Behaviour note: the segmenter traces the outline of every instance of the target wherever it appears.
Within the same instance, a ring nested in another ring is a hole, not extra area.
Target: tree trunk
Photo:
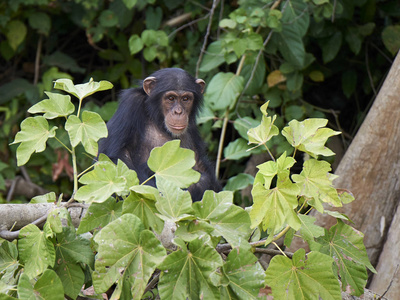
[[[377,281],[381,281],[379,289],[375,291],[381,294],[385,291],[390,282],[396,267],[400,262],[400,249],[399,245],[400,235],[400,209],[397,209],[400,197],[400,54],[398,54],[378,95],[366,118],[353,141],[339,165],[336,174],[340,176],[335,182],[335,187],[348,189],[353,192],[356,200],[337,210],[346,214],[354,221],[356,228],[364,233],[364,240],[370,260],[376,266],[379,260],[378,270],[382,273],[372,279],[372,286],[377,287]],[[317,214],[317,223],[325,227],[330,227],[336,221],[328,216],[322,216]],[[391,289],[397,297],[400,293],[400,285],[398,280],[393,282]],[[386,241],[387,248],[394,247],[381,256],[382,249]],[[381,276],[388,270],[388,278]],[[397,220],[397,225],[392,224],[392,220]],[[398,215],[394,218],[396,211]]]

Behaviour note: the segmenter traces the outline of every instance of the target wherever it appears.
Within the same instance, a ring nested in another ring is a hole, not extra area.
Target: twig
[[[209,36],[211,31],[212,19],[214,15],[217,4],[218,6],[219,0],[213,0],[212,8],[211,8],[209,16],[209,23],[208,23],[206,35],[205,34],[204,40],[200,53],[199,58],[197,62],[196,69],[196,77],[198,77],[199,73],[200,64],[206,48],[208,39]]]
[[[43,36],[44,35],[40,34],[37,48],[35,60],[35,65],[34,80],[33,84],[36,85],[37,85],[39,79],[40,63],[40,59],[42,48],[43,40]]]

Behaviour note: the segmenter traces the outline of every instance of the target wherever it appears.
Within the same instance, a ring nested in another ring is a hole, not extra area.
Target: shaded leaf
[[[37,281],[32,285],[28,277],[25,273],[21,275],[18,285],[17,293],[20,299],[27,299],[60,300],[64,300],[64,290],[60,279],[54,271],[48,268]]]

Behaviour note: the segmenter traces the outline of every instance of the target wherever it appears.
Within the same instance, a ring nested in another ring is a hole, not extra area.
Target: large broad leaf
[[[200,70],[200,72],[208,72],[225,62],[225,58],[223,52],[221,41],[217,41],[215,42],[214,42],[209,45],[201,63]]]
[[[84,284],[85,280],[85,274],[80,265],[79,264],[67,262],[60,258],[59,263],[57,263],[55,267],[55,271],[60,279],[64,289],[66,295],[73,299],[76,299]]]
[[[327,125],[328,120],[324,119],[315,118],[311,118],[300,122],[296,120],[292,120],[282,131],[282,135],[286,137],[287,141],[294,147],[299,150],[307,153],[315,158],[319,155],[330,156],[335,154],[331,150],[324,146],[328,138],[332,136],[340,134],[340,132],[327,128],[321,128]]]
[[[22,274],[19,281],[17,290],[19,299],[25,299],[50,300],[64,300],[64,290],[60,279],[57,275],[53,270],[47,269],[39,279],[32,285],[30,280],[26,273]]]
[[[317,244],[311,244],[311,250],[315,249],[332,257],[335,262],[335,270],[339,269],[338,271],[342,281],[342,286],[343,290],[349,289],[357,296],[363,294],[368,276],[365,267],[368,267],[372,272],[376,273],[376,272],[369,260],[363,241],[363,234],[340,220],[338,220],[338,223],[330,228],[329,231],[325,230],[325,235],[316,240]]]
[[[273,257],[266,272],[266,284],[271,287],[274,299],[288,299],[292,300],[303,299],[317,300],[321,298],[325,300],[342,300],[339,283],[332,270],[332,263],[333,259],[326,255],[318,252],[312,252],[308,254],[306,259],[304,249],[300,249],[294,254],[292,259],[282,256],[277,256]]]
[[[71,79],[59,79],[55,81],[54,88],[62,90],[67,92],[75,96],[81,100],[86,97],[96,92],[110,89],[114,86],[110,82],[106,81],[95,82],[91,77],[90,81],[84,84],[80,84],[74,85]]]
[[[140,299],[143,293],[148,281],[155,269],[162,261],[167,254],[160,242],[151,231],[145,229],[139,218],[131,214],[125,214],[105,227],[93,238],[98,245],[98,258],[95,265],[95,271],[93,274],[93,284],[97,292],[105,292],[114,282],[118,281],[120,291],[124,285],[129,285],[125,288],[131,289],[133,299]],[[122,277],[121,270],[124,270]]]
[[[259,299],[258,295],[261,288],[264,287],[264,279],[265,275],[263,269],[257,261],[257,259],[252,252],[245,248],[238,247],[231,250],[222,269],[229,283],[221,287],[221,299],[235,299],[235,297],[229,296],[233,293],[239,299]]]
[[[159,233],[162,231],[164,222],[155,214],[159,213],[156,207],[156,199],[158,198],[159,192],[156,188],[146,185],[140,185],[131,187],[131,192],[128,198],[125,199],[123,203],[123,214],[127,213],[131,213],[137,216],[141,221],[144,225],[146,229],[152,229]]]
[[[162,178],[172,182],[176,185],[182,188],[186,188],[200,179],[200,173],[192,169],[195,164],[195,155],[193,151],[188,149],[180,148],[180,140],[174,140],[166,143],[161,147],[154,148],[151,152],[147,163],[150,169],[155,172],[156,179]]]
[[[107,224],[121,216],[122,212],[122,207],[125,202],[117,202],[115,198],[111,197],[105,201],[101,203],[93,202],[89,207],[85,215],[82,219],[80,223],[78,228],[77,233],[80,234],[90,231],[96,228],[100,228],[106,226]]]
[[[157,182],[157,186],[161,194],[157,196],[156,209],[162,214],[158,216],[164,220],[169,220],[175,222],[189,218],[192,218],[193,211],[192,206],[192,200],[189,192],[181,190],[180,188],[173,183],[166,180],[160,177]]]
[[[24,274],[28,275],[29,278],[33,278],[42,273],[49,267],[53,267],[55,262],[55,250],[53,245],[51,241],[46,238],[44,232],[42,231],[36,226],[32,224],[30,224],[21,229],[19,235],[18,248],[21,261],[24,265]]]
[[[15,273],[20,266],[18,259],[18,250],[16,244],[10,242],[5,240],[3,240],[0,246],[0,269],[2,274],[0,286],[2,286],[0,289],[1,293],[6,293],[11,290],[15,289],[14,282],[15,284]]]
[[[338,207],[342,206],[337,190],[333,187],[332,180],[332,174],[330,174],[331,168],[329,163],[325,161],[319,161],[314,159],[306,160],[303,166],[303,171],[298,175],[296,174],[292,175],[293,181],[297,183],[301,190],[300,194],[308,198],[313,198],[309,202],[319,211],[322,213],[323,209],[322,202],[326,202],[334,206]]]
[[[325,235],[324,228],[314,224],[314,223],[316,219],[317,218],[306,215],[299,214],[298,216],[302,224],[300,231],[302,238],[308,242],[310,241],[314,241],[314,237],[315,238]]]
[[[282,15],[282,31],[277,34],[279,50],[284,58],[297,69],[300,70],[306,66],[306,54],[302,38],[305,34],[309,26],[309,15],[307,12],[307,4],[300,0],[291,0],[285,8]]]
[[[297,196],[300,190],[297,185],[291,182],[289,178],[282,180],[278,180],[276,188],[270,189],[266,188],[260,181],[256,183],[257,179],[260,175],[258,173],[252,192],[254,203],[250,212],[251,222],[252,222],[251,227],[254,228],[262,223],[263,231],[270,230],[272,234],[277,233],[283,225],[287,224],[296,230],[300,229],[301,223],[294,209],[298,206]]]
[[[248,213],[240,207],[233,204],[233,193],[228,191],[217,193],[210,191],[206,191],[201,202],[197,202],[193,204],[195,214],[199,219],[210,223],[214,229],[210,234],[217,237],[222,236],[234,247],[246,242],[248,239],[251,232],[250,229],[250,219]]]
[[[59,117],[65,117],[69,115],[74,112],[75,108],[71,101],[71,97],[68,95],[64,95],[48,92],[44,93],[50,98],[41,101],[30,108],[28,112],[33,114],[36,113],[44,113],[44,117],[47,119],[53,119]]]
[[[207,104],[214,110],[224,110],[235,105],[237,99],[239,95],[242,91],[244,86],[244,78],[233,73],[222,73],[222,72],[215,75],[210,82],[207,88],[206,93],[204,97]]]
[[[247,157],[251,155],[250,148],[247,143],[245,139],[241,138],[238,138],[238,139],[234,141],[229,143],[224,149],[224,156],[226,160],[238,160],[244,157]]]
[[[96,113],[87,111],[83,111],[82,116],[82,120],[74,115],[70,115],[65,125],[65,129],[67,130],[70,137],[71,142],[72,146],[76,147],[80,143],[82,143],[86,151],[87,152],[95,156],[97,155],[98,148],[97,141],[101,138],[107,137],[108,133],[106,125],[101,116]]]
[[[187,300],[187,298],[192,299],[220,299],[219,289],[211,282],[211,276],[218,268],[222,266],[222,259],[216,250],[199,238],[188,244],[190,249],[180,249],[167,256],[163,262],[159,265],[159,269],[164,271],[161,275],[158,287],[161,299]]]
[[[24,120],[21,124],[21,131],[16,134],[14,142],[11,144],[21,143],[17,149],[17,165],[20,166],[26,164],[30,157],[35,151],[37,153],[45,151],[47,139],[55,136],[55,130],[58,128],[54,126],[49,130],[49,125],[46,119],[40,115],[36,117],[30,117]]]
[[[75,196],[75,200],[84,201],[87,203],[96,202],[104,202],[115,193],[121,196],[128,195],[130,186],[138,185],[139,181],[135,171],[129,169],[122,161],[118,160],[117,166],[111,162],[105,155],[101,154],[97,163],[92,171],[85,174],[80,178],[79,182],[86,185],[79,188]]]

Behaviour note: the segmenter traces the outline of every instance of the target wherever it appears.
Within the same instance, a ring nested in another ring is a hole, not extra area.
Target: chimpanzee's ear
[[[143,88],[146,94],[149,95],[154,88],[156,83],[156,78],[154,77],[147,77],[143,82]]]
[[[205,81],[202,79],[196,79],[196,83],[199,85],[200,85],[202,95],[204,93],[205,87]]]

